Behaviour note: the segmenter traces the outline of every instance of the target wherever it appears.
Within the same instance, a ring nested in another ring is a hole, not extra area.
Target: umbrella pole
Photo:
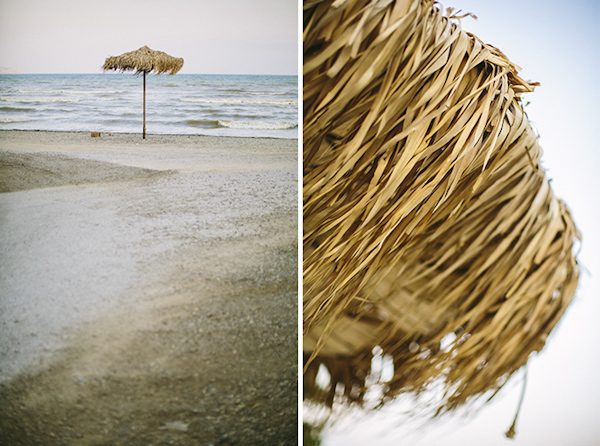
[[[143,139],[146,139],[146,73],[144,70],[143,75]]]

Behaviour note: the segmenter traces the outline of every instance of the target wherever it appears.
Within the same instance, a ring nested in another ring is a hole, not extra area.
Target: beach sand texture
[[[297,140],[156,135],[113,134],[91,139],[90,133],[0,131],[0,433],[1,443],[15,445],[284,444],[297,444]]]

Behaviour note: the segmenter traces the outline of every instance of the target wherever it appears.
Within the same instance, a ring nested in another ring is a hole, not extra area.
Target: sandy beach
[[[106,134],[94,139],[86,132],[0,131],[0,438],[3,445],[47,445],[286,445],[297,444],[297,291],[298,254],[297,237],[297,140],[165,135]]]

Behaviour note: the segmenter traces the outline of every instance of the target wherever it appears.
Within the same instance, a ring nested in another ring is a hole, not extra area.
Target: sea
[[[187,134],[241,137],[298,138],[298,77],[281,75],[212,75],[190,74],[163,75],[147,74],[146,79],[146,134]],[[0,74],[0,129],[134,133],[141,133],[143,124],[143,76],[129,73],[104,73],[96,74]]]

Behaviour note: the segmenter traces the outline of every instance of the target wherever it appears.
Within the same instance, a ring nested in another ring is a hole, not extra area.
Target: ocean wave
[[[126,91],[122,90],[107,91],[103,90],[21,90],[21,89],[17,91],[22,94],[74,94],[78,95],[93,94],[102,94],[102,95],[123,93]]]
[[[62,90],[34,90],[23,90],[19,89],[18,92],[22,94],[60,94]]]
[[[239,89],[220,89],[219,91],[223,92],[232,93],[238,93],[250,95],[256,95],[269,96],[273,95],[275,96],[291,94],[289,92],[281,91],[249,91],[242,88]]]
[[[225,121],[219,120],[218,122],[219,126],[230,128],[246,129],[269,130],[281,130],[292,129],[297,127],[297,123],[291,123],[281,122],[277,123],[262,121]]]
[[[266,95],[264,96],[271,95],[275,95],[273,96],[282,95],[286,95],[291,93],[285,92],[248,92],[245,94],[254,95]]]
[[[123,90],[116,90],[110,91],[100,90],[80,91],[62,90],[61,93],[72,94],[79,94],[83,95],[88,94],[92,94],[109,95],[125,93],[125,91]]]
[[[8,102],[16,102],[33,103],[56,102],[79,102],[79,99],[52,98],[20,98],[6,97],[2,97],[0,100]]]
[[[29,108],[12,107],[4,106],[5,107],[0,107],[0,111],[5,112],[26,112],[35,111],[35,109]]]
[[[185,98],[180,98],[181,101],[191,103],[221,104],[259,104],[282,105],[298,106],[298,101],[290,100],[281,100],[277,101],[273,100],[259,100],[237,99],[207,99]]]
[[[205,128],[215,128],[219,127],[220,121],[214,120],[186,120],[185,124],[192,127]]]
[[[0,123],[6,124],[7,123],[16,123],[32,121],[31,119],[17,118],[0,118]]]

